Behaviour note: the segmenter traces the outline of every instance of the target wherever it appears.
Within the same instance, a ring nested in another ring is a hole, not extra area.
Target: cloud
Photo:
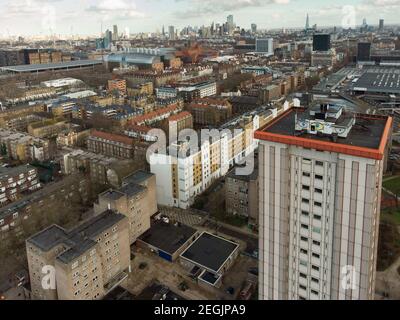
[[[4,12],[2,12],[2,19],[12,19],[12,21],[19,18],[26,19],[30,19],[30,21],[34,21],[40,25],[44,30],[56,30],[57,12],[56,8],[54,4],[62,0],[13,0],[6,3],[4,8]]]
[[[136,17],[144,17],[145,14],[137,10],[136,2],[129,0],[102,0],[97,4],[89,6],[86,11],[93,13],[97,13],[103,16],[104,20],[115,19],[126,19]]]
[[[199,17],[204,15],[217,14],[226,12],[231,11],[235,11],[247,8],[261,7],[273,4],[289,4],[291,0],[217,0],[219,1],[211,0],[176,0],[176,2],[185,2],[189,8],[185,10],[181,11],[177,11],[175,14],[179,17],[190,18]]]
[[[375,6],[397,6],[395,7],[400,6],[400,0],[364,0],[363,2],[368,5]]]

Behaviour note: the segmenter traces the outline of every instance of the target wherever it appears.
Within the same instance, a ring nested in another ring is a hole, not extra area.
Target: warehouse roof
[[[378,93],[383,93],[400,94],[400,70],[396,68],[390,68],[386,69],[378,68],[374,68],[364,73],[359,79],[355,80],[352,84],[352,89],[355,91],[371,92]]]
[[[181,224],[176,225],[167,223],[161,222],[156,223],[145,233],[140,237],[140,240],[145,243],[162,251],[172,255],[177,251],[191,238],[196,234],[196,230],[194,228]]]
[[[219,273],[221,269],[225,264],[228,259],[238,250],[239,246],[238,244],[217,236],[204,232],[192,245],[181,254],[181,258],[188,260],[191,262],[212,272]]]
[[[4,71],[14,72],[19,73],[28,72],[32,72],[47,71],[61,69],[77,68],[98,65],[102,64],[102,61],[94,60],[75,60],[77,61],[72,61],[56,63],[42,64],[38,64],[22,65],[2,67],[0,69]]]

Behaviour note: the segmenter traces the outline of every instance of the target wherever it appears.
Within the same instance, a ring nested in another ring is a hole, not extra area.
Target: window
[[[312,269],[319,272],[320,268],[317,266],[312,265]]]
[[[302,198],[302,203],[307,204],[309,204],[310,201],[308,199]]]
[[[307,275],[303,273],[301,273],[298,275],[302,278],[307,279]]]
[[[323,218],[319,215],[313,214],[315,215],[313,216],[315,220],[321,221],[320,220]]]
[[[302,249],[299,251],[303,254],[307,254],[306,255],[308,254],[308,251],[304,249]]]
[[[302,236],[301,239],[302,241],[306,241],[307,243],[308,239],[308,238]]]
[[[318,295],[318,292],[314,290],[311,290],[311,293],[315,295]]]
[[[313,232],[320,234],[321,233],[321,229],[317,227],[313,227]]]
[[[308,230],[309,228],[309,226],[304,224],[301,224],[301,228]]]
[[[320,194],[324,193],[323,192],[323,190],[318,188],[316,188],[314,189],[315,193]]]
[[[306,286],[302,285],[299,285],[299,288],[303,290],[307,290]]]
[[[317,161],[315,162],[316,166],[322,166],[325,164],[321,161]]]
[[[77,268],[79,264],[77,260],[76,262],[73,263],[71,267],[73,269]]]
[[[312,253],[312,257],[319,259],[320,257],[320,255],[315,253]]]
[[[303,177],[310,177],[311,176],[310,173],[306,172],[303,172]]]
[[[319,175],[315,175],[315,179],[318,180],[323,180],[323,176]]]
[[[313,240],[313,244],[317,246],[320,246],[320,242],[319,241]]]
[[[306,211],[302,211],[301,213],[303,216],[308,217],[309,215],[310,214]]]
[[[315,205],[313,206],[322,207],[322,203],[315,201],[314,204]]]
[[[311,278],[311,281],[315,283],[319,284],[319,280],[315,278]]]
[[[302,185],[302,189],[306,191],[309,191],[310,189],[310,187],[305,185]]]

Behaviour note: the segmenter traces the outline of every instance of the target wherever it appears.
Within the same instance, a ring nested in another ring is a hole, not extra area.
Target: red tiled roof
[[[133,139],[126,136],[115,134],[110,133],[96,130],[94,130],[91,132],[91,136],[107,140],[127,144],[133,144]]]
[[[220,105],[227,105],[229,104],[227,100],[225,99],[207,98],[198,98],[193,101],[194,104],[205,104],[209,105],[213,104]]]
[[[142,133],[146,133],[153,129],[153,128],[146,126],[141,125],[137,125],[131,124],[133,125],[130,125],[126,128],[133,131]]]
[[[181,112],[177,114],[173,115],[168,118],[168,121],[177,121],[183,119],[187,117],[192,116],[190,112],[186,111],[182,111],[184,112]]]
[[[153,119],[166,114],[171,113],[172,113],[178,110],[178,106],[177,104],[173,104],[164,108],[159,109],[151,112],[144,115],[137,116],[132,119],[131,119],[130,123],[133,124],[139,124]]]

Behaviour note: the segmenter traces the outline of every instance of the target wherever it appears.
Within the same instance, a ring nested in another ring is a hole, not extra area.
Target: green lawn
[[[383,182],[383,187],[388,190],[396,194],[400,194],[400,176],[393,178],[389,178],[388,180]]]
[[[381,215],[381,219],[382,221],[398,225],[400,225],[400,209],[392,208],[393,209],[388,209],[382,210]]]

